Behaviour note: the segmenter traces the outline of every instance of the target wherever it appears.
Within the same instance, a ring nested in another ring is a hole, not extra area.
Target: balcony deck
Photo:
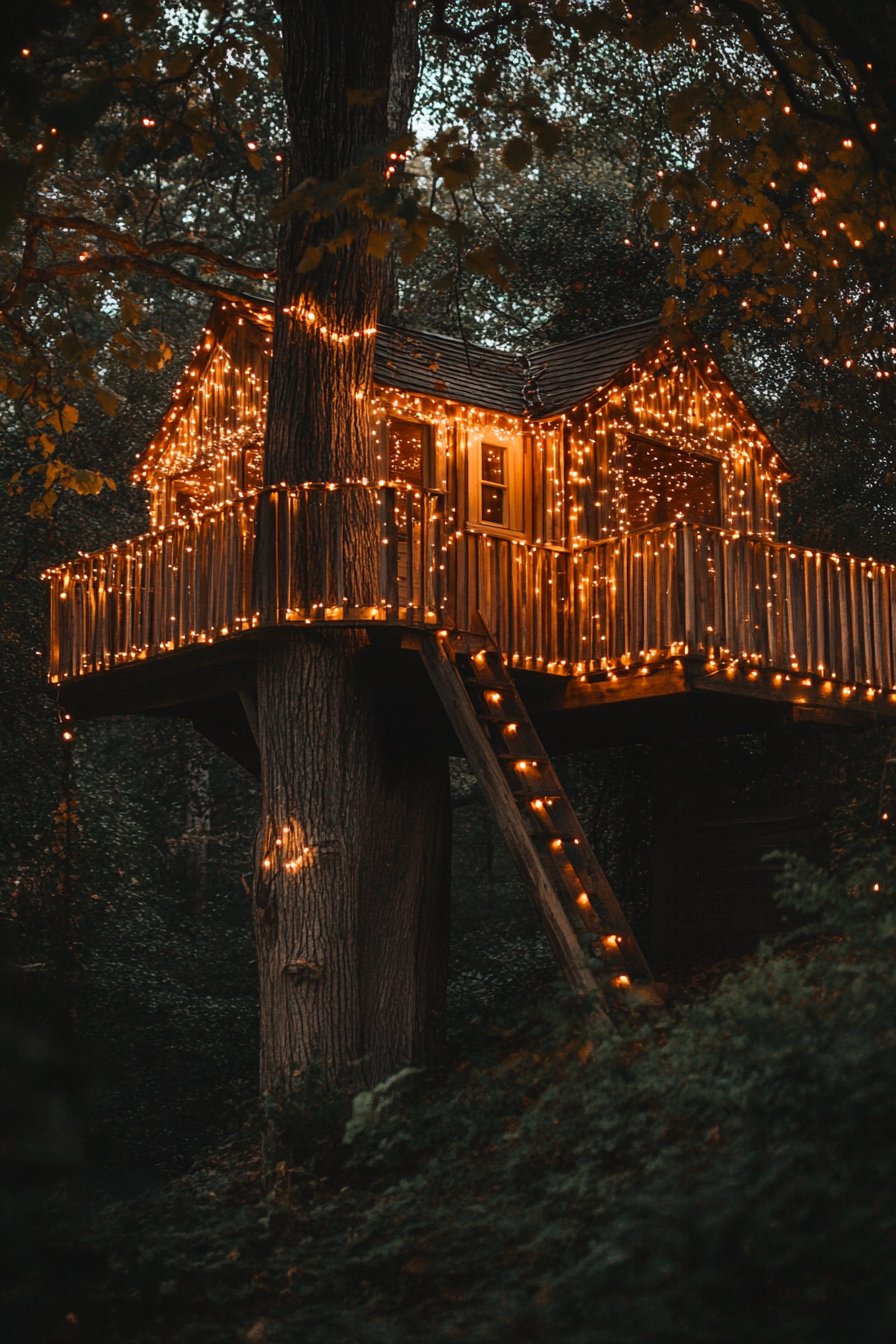
[[[721,696],[785,705],[793,715],[843,723],[896,712],[896,567],[685,523],[671,524],[568,549],[448,525],[444,495],[387,487],[315,486],[261,490],[184,521],[61,565],[50,572],[50,683],[66,703],[77,704],[76,686],[123,684],[129,669],[172,667],[195,668],[214,645],[226,660],[269,628],[339,623],[392,633],[394,643],[414,644],[414,633],[438,625],[473,630],[480,611],[509,663],[547,715],[659,698],[684,690],[697,691],[704,707]],[[378,572],[349,600],[350,573],[343,538],[350,511],[375,509],[380,535]],[[264,514],[265,552],[260,559],[255,532]]]

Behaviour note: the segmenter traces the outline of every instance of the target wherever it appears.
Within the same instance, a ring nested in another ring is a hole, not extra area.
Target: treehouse
[[[377,675],[400,728],[436,734],[449,752],[477,755],[476,726],[438,671],[433,640],[464,658],[486,657],[490,673],[468,669],[477,696],[509,694],[542,752],[765,729],[796,721],[858,726],[896,713],[896,574],[892,565],[789,545],[778,538],[779,490],[786,465],[702,345],[673,348],[650,320],[518,357],[444,336],[383,326],[377,330],[372,411],[378,479],[263,486],[263,445],[273,312],[249,301],[217,307],[157,433],[134,473],[150,494],[151,524],[148,532],[50,570],[50,686],[73,717],[133,712],[183,715],[249,769],[259,769],[253,729],[255,653],[272,628],[340,623],[367,629]],[[343,536],[349,514],[372,501],[379,531],[379,573],[367,592],[348,594]],[[510,778],[504,751],[490,788]],[[480,700],[472,715],[480,724],[490,711]]]

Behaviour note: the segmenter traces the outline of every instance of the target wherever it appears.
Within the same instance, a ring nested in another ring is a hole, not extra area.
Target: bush
[[[558,992],[527,1019],[495,1026],[488,1052],[443,1074],[407,1076],[376,1097],[356,1101],[347,1143],[331,1125],[327,1162],[280,1168],[276,1187],[264,1196],[251,1150],[234,1148],[162,1193],[108,1214],[92,1239],[107,1264],[83,1309],[114,1338],[137,1341],[190,1340],[429,1341],[603,1343],[625,1336],[645,1344],[744,1341],[787,1344],[889,1340],[896,1325],[893,1261],[896,1062],[896,878],[893,855],[879,851],[857,862],[845,883],[820,875],[799,859],[784,863],[780,897],[804,927],[724,978],[716,990],[649,1017],[633,1013],[607,1032],[592,1025],[583,1005]],[[286,1116],[322,1144],[317,1107],[331,1105],[310,1086]]]

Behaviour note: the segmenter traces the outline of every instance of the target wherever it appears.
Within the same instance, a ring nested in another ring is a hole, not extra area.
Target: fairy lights
[[[880,678],[839,666],[850,650],[825,645],[826,619],[813,598],[794,621],[790,594],[817,591],[824,609],[861,576],[869,620],[880,624],[890,607],[895,568],[788,547],[776,542],[782,462],[701,346],[675,350],[667,343],[635,362],[618,382],[544,422],[380,384],[371,401],[374,479],[287,486],[275,490],[297,558],[304,544],[300,501],[312,495],[338,511],[353,490],[368,491],[377,503],[383,561],[398,589],[372,591],[354,608],[340,589],[294,593],[274,615],[251,609],[252,565],[273,328],[273,312],[223,305],[206,328],[162,425],[134,474],[153,492],[153,528],[145,536],[50,570],[54,628],[49,674],[56,681],[196,644],[237,637],[263,623],[400,621],[432,628],[446,621],[467,630],[480,606],[499,637],[508,666],[601,683],[609,694],[662,669],[683,677],[683,658],[699,659],[703,675],[723,678],[730,689],[794,698],[789,673],[805,676],[803,702],[829,695],[836,677],[840,703],[876,705]],[[482,442],[505,445],[509,526],[488,525],[478,514]],[[313,309],[296,306],[288,315],[339,344],[371,337],[374,329],[335,332]],[[528,804],[545,818],[552,801],[537,797]],[[841,618],[855,623],[855,646],[864,617],[860,610]],[[511,745],[518,725],[499,722]],[[489,705],[501,706],[500,692],[487,692]],[[521,775],[538,765],[519,760]]]
[[[318,336],[332,343],[343,344],[376,336],[377,328],[373,326],[349,331],[338,331],[327,325],[324,317],[319,310],[310,305],[293,305],[281,309],[283,314],[312,328]]]
[[[268,821],[265,829],[264,854],[261,866],[266,879],[273,879],[278,873],[294,875],[314,861],[316,847],[307,843],[302,829],[297,820],[279,827]]]
[[[139,463],[133,479],[147,485],[152,495],[152,516],[155,527],[176,519],[194,517],[212,505],[221,504],[261,485],[263,470],[261,446],[263,440],[267,405],[267,379],[273,317],[261,309],[252,322],[233,321],[233,311],[218,308],[176,390],[162,426]]]
[[[594,398],[568,412],[567,444],[570,451],[570,533],[574,545],[626,533],[658,522],[691,519],[773,539],[777,533],[781,465],[769,442],[720,379],[714,363],[696,349],[677,355],[666,343],[654,357],[632,367],[630,385],[613,389],[606,399]]]

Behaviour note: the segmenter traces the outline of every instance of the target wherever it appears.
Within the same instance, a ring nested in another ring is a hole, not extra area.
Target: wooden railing
[[[262,491],[208,512],[195,522],[174,525],[65,564],[47,574],[51,584],[50,676],[57,682],[198,643],[211,643],[257,626],[334,620],[473,627],[480,611],[513,666],[562,673],[600,671],[686,653],[710,659],[747,659],[761,666],[890,689],[896,681],[896,566],[819,552],[690,524],[667,525],[569,551],[499,535],[447,530],[444,495],[389,487],[313,486]],[[360,581],[349,562],[344,541],[364,515],[378,529],[378,558]]]
[[[896,674],[896,566],[837,555],[688,524],[674,524],[602,543],[575,557],[575,574],[570,585],[571,625],[581,658],[594,666],[641,661],[657,651],[695,654],[716,659],[747,659],[785,673],[796,671],[852,683],[892,688]]]
[[[314,486],[295,489],[279,488],[249,494],[205,513],[195,521],[176,523],[62,565],[46,573],[50,584],[50,679],[58,682],[196,644],[210,643],[258,626],[331,620],[372,620],[427,625],[443,620],[445,605],[444,495],[388,487]],[[365,588],[359,591],[346,555],[345,536],[351,533],[352,514],[369,511],[377,527],[379,551]],[[256,533],[262,537],[263,563],[256,563]]]
[[[654,528],[568,552],[486,535],[455,537],[449,546],[447,612],[460,628],[470,628],[474,611],[480,610],[513,666],[568,673],[607,670],[676,654],[689,654],[717,660],[744,659],[787,674],[796,672],[889,689],[896,683],[896,566],[816,551],[682,522]]]

